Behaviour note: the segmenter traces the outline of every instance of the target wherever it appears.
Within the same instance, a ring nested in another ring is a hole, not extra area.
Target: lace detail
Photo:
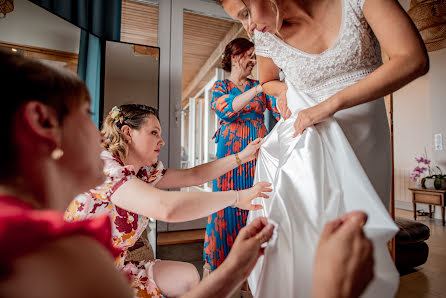
[[[321,102],[338,92],[362,79],[382,64],[380,47],[377,39],[362,12],[362,6],[365,0],[342,0],[342,21],[338,36],[332,47],[319,54],[309,54],[292,47],[277,37],[269,33],[254,32],[256,55],[271,58],[274,62],[283,72],[287,80],[298,89],[304,92],[316,101]]]
[[[357,0],[357,6],[361,8],[361,11],[363,7],[366,0]]]

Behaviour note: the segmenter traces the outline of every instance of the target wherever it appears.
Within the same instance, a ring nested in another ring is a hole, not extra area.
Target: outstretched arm
[[[263,208],[261,205],[252,205],[251,201],[258,197],[269,198],[264,192],[271,192],[270,183],[260,182],[251,188],[239,191],[213,192],[186,192],[164,191],[158,189],[136,178],[133,178],[126,182],[115,191],[111,197],[111,201],[118,206],[126,210],[149,217],[168,222],[180,222],[187,221],[204,217],[229,206],[235,205],[239,208],[247,210],[257,210]]]
[[[165,174],[156,185],[157,188],[163,189],[176,188],[200,185],[217,178],[223,175],[233,169],[239,166],[235,154],[204,164],[188,169],[168,169]],[[260,138],[253,141],[242,151],[238,155],[241,163],[249,162],[257,157],[259,148],[262,144],[262,139]]]

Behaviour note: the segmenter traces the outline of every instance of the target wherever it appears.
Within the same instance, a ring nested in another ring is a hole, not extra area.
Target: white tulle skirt
[[[393,297],[398,287],[399,277],[388,250],[387,242],[395,235],[398,230],[368,177],[338,122],[332,119],[308,128],[300,137],[292,138],[294,131],[293,125],[299,110],[315,105],[312,99],[288,84],[287,98],[289,107],[293,112],[293,116],[285,121],[281,119],[272,131],[265,139],[258,158],[254,182],[265,181],[273,183],[274,192],[269,200],[257,199],[257,203],[263,204],[265,209],[249,213],[248,222],[259,216],[265,216],[278,223],[276,243],[267,247],[265,254],[259,261],[248,279],[250,287],[256,297],[297,297],[306,298],[311,297],[313,258],[320,234],[325,223],[354,210],[362,210],[370,216],[364,229],[367,236],[373,241],[375,257],[375,277],[362,297]]]

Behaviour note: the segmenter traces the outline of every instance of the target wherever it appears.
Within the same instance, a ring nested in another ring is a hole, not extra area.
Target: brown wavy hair
[[[4,181],[13,178],[16,174],[16,166],[17,161],[16,144],[14,144],[14,132],[13,122],[20,107],[31,101],[37,101],[51,107],[56,113],[61,124],[70,111],[85,101],[90,101],[89,93],[86,87],[80,78],[75,74],[68,70],[61,68],[57,68],[43,64],[37,60],[24,57],[14,53],[7,51],[0,50],[0,83],[6,88],[2,88],[2,123],[6,123],[6,128],[0,129],[0,138],[3,143],[0,147],[0,155],[3,159],[0,166],[0,180]]]
[[[141,104],[125,104],[118,107],[121,112],[123,119],[122,123],[116,120],[109,115],[105,118],[101,132],[103,138],[103,142],[102,144],[103,148],[112,154],[120,158],[121,161],[125,163],[128,155],[128,145],[125,140],[124,135],[121,129],[125,124],[134,129],[140,129],[150,115],[154,116],[159,120],[158,110],[149,106]]]
[[[247,39],[243,38],[236,38],[230,42],[226,45],[222,59],[222,69],[230,73],[232,68],[231,57],[241,55],[248,51],[250,49],[254,47],[253,43]]]

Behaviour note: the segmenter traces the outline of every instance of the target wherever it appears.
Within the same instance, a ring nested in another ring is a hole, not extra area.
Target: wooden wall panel
[[[183,83],[182,81],[183,91],[186,88],[217,46],[227,33],[234,23],[226,20],[218,19],[201,15],[185,12],[184,14],[183,49]],[[195,89],[200,90],[207,82],[203,82]]]
[[[158,6],[136,2],[129,0],[123,0],[122,3],[121,36],[121,41],[138,44],[153,46],[158,46]]]
[[[183,63],[182,86],[183,91],[187,87],[226,34],[235,23],[230,21],[201,15],[188,12],[184,12],[183,45]],[[154,46],[158,46],[158,6],[147,4],[130,0],[123,0],[122,5],[122,14],[121,41],[145,45]],[[191,94],[194,94],[204,87],[215,72],[213,67],[203,78]],[[239,36],[247,38],[247,34],[243,31]],[[214,66],[219,67],[221,62],[220,59]]]

